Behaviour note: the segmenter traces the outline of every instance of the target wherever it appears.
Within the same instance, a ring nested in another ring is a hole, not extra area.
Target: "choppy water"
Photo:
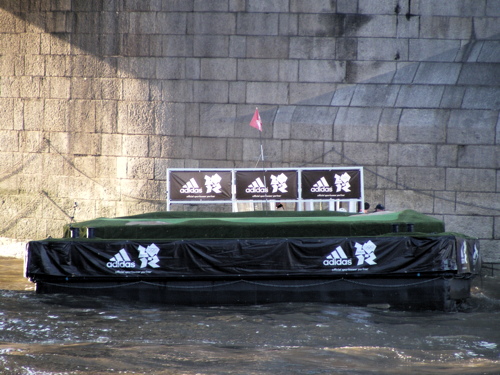
[[[20,375],[31,374],[55,375],[148,374],[260,374],[355,374],[500,374],[500,270],[493,276],[484,276],[476,281],[469,311],[456,313],[397,311],[326,304],[280,304],[244,307],[214,307],[210,308],[154,306],[109,299],[59,295],[36,295],[31,284],[22,277],[22,260],[0,257],[0,373]]]

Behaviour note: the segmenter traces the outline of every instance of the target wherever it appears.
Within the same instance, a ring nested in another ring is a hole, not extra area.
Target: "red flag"
[[[262,132],[262,123],[258,110],[258,108],[256,108],[255,112],[251,121],[249,125],[257,129]]]

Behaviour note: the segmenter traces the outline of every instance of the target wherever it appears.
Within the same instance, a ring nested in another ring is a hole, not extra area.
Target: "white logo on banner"
[[[473,258],[472,256],[473,260],[473,264],[476,265],[478,263],[479,259],[479,251],[476,245],[474,245]]]
[[[193,193],[197,194],[202,193],[202,189],[199,186],[194,178],[191,178],[185,185],[184,184],[180,190],[180,193],[187,194],[193,194]]]
[[[339,246],[329,254],[323,262],[324,266],[335,266],[348,265],[352,265],[352,260],[347,257],[344,251],[341,246]]]
[[[213,192],[220,195],[222,187],[220,183],[222,179],[219,174],[214,174],[213,176],[205,175],[205,185],[207,190],[207,194]]]
[[[325,177],[321,177],[321,179],[316,182],[311,188],[310,191],[314,193],[328,193],[333,192],[333,188],[329,185]]]
[[[362,245],[358,243],[355,243],[355,249],[356,247],[355,255],[358,259],[358,266],[362,265],[366,263],[370,265],[374,265],[376,264],[375,259],[376,259],[376,255],[374,253],[376,246],[372,241],[369,241]]]
[[[253,181],[246,189],[245,192],[248,193],[267,193],[268,191],[268,187],[267,189],[259,176],[258,178]]]
[[[351,177],[346,171],[345,173],[341,175],[335,174],[335,184],[337,188],[336,192],[340,192],[341,190],[345,192],[350,192],[350,186],[351,188],[350,181]]]
[[[128,254],[125,249],[121,249],[116,255],[109,259],[109,262],[105,265],[109,268],[135,268],[135,262],[131,260],[130,256]]]
[[[464,241],[462,245],[460,253],[461,257],[461,264],[464,265],[468,264],[467,247],[467,243],[464,239]]]
[[[158,253],[160,249],[153,243],[146,248],[142,246],[138,246],[139,256],[138,256],[141,261],[141,265],[140,268],[144,268],[148,266],[152,267],[153,268],[159,268],[158,264],[159,260]]]
[[[273,187],[272,193],[276,193],[278,190],[282,193],[287,193],[287,186],[286,182],[288,178],[287,177],[284,173],[281,173],[279,176],[271,175],[271,183],[272,189]]]

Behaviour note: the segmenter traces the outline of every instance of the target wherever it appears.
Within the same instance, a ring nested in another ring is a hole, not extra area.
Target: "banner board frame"
[[[364,201],[364,186],[363,167],[330,167],[316,168],[309,168],[167,168],[166,178],[167,196],[167,212],[173,204],[232,204],[232,212],[238,211],[238,203],[248,202],[261,203],[283,202],[296,203],[298,211],[314,209],[314,202],[328,202],[329,210],[338,211],[342,202],[347,202],[349,212],[357,212],[362,208]]]

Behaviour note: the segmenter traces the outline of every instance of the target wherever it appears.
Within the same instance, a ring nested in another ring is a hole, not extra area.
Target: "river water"
[[[372,307],[356,307],[330,304],[308,303],[280,304],[240,307],[175,307],[141,304],[130,301],[62,295],[37,295],[32,284],[23,277],[23,260],[0,257],[0,374],[26,375],[181,374],[242,374],[246,375],[333,374],[365,375],[370,374],[500,374],[500,270],[487,272],[476,281],[467,311],[454,313],[397,311]]]

